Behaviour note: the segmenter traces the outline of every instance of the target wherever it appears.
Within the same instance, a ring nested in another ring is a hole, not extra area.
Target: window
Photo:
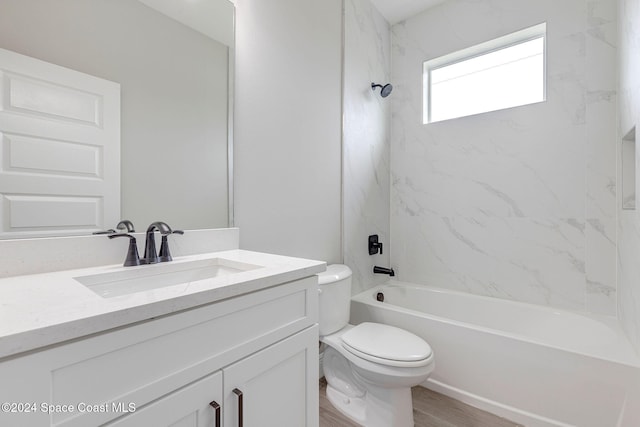
[[[545,101],[545,42],[546,24],[541,24],[530,28],[457,52],[424,62],[423,68],[424,88],[424,104],[423,123],[430,123]]]

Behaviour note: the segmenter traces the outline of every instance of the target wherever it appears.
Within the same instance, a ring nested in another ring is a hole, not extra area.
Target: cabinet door
[[[222,416],[221,412],[222,398],[222,372],[217,372],[141,408],[137,408],[135,412],[106,425],[110,427],[130,427],[151,426],[158,427],[162,426],[173,427],[221,427]]]
[[[250,356],[224,369],[224,413],[225,427],[262,427],[267,426],[290,427],[318,427],[318,329],[316,325]]]

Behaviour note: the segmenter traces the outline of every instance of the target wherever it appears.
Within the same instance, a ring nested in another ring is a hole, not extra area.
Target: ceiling
[[[207,2],[190,0],[179,1],[171,0],[138,0],[141,2],[167,16],[207,36],[228,46],[232,46],[234,42],[233,36],[234,32],[234,18],[233,3],[227,0],[205,1]]]
[[[389,22],[390,24],[394,24],[436,5],[443,3],[446,0],[371,0],[372,2],[381,13]]]

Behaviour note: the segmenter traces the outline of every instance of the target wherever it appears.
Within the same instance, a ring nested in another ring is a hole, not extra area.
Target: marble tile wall
[[[372,91],[371,82],[382,84],[390,82],[390,58],[391,48],[389,24],[368,0],[344,0],[344,77],[343,148],[344,262],[354,271],[352,293],[358,293],[369,287],[387,280],[387,276],[373,275],[373,265],[389,266],[389,201],[390,195],[389,150],[391,99],[379,97],[380,90]],[[367,248],[367,239],[369,234],[378,234],[383,244],[383,254],[369,256]]]
[[[624,330],[640,352],[640,212],[636,210],[621,210],[622,199],[618,197],[618,302],[619,318]],[[640,125],[640,55],[640,0],[621,0],[618,13],[620,26],[619,35],[619,89],[620,93],[619,124],[618,140],[623,137],[634,127]],[[619,143],[618,162],[621,163],[621,152]],[[636,171],[638,171],[638,155],[636,149]],[[618,179],[621,179],[619,167]]]
[[[514,300],[610,315],[616,315],[616,64],[617,20],[615,0],[452,0],[392,26],[392,77],[395,88],[392,98],[391,167],[391,260],[399,279]],[[543,22],[547,22],[547,102],[426,125],[422,123],[422,62],[464,48]]]

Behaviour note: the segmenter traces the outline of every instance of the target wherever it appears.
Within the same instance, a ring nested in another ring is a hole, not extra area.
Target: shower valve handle
[[[370,235],[368,238],[368,245],[369,255],[374,255],[378,253],[383,254],[383,246],[382,242],[379,242],[379,236],[377,235]]]

